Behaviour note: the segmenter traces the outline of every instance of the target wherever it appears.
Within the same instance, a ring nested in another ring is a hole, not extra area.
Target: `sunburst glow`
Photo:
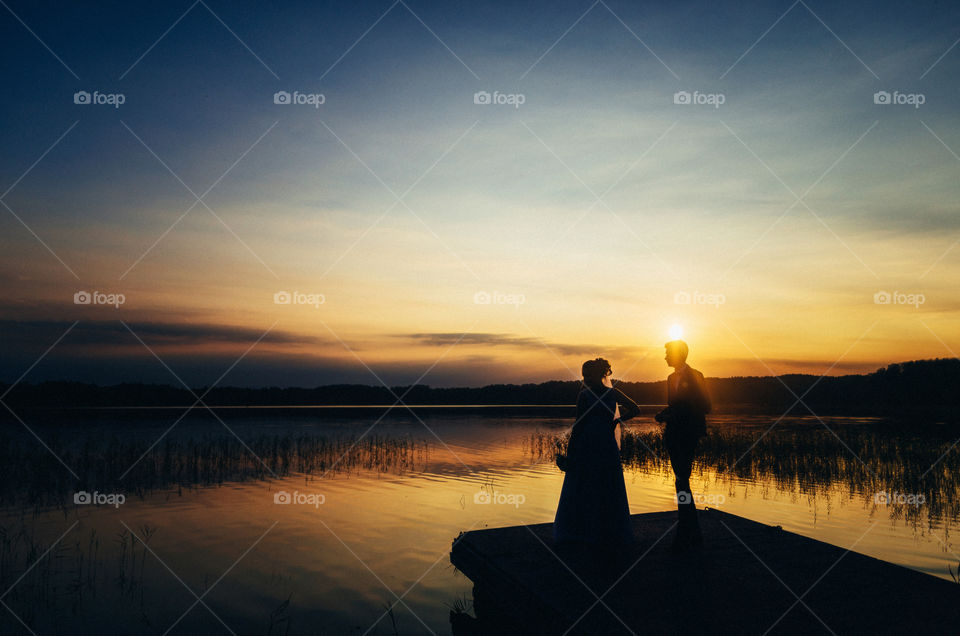
[[[671,340],[678,340],[683,338],[684,332],[683,326],[679,324],[673,324],[669,329],[669,335]]]

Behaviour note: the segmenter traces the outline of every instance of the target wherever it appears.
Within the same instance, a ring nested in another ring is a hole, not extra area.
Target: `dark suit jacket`
[[[706,434],[705,415],[711,411],[712,406],[702,373],[686,365],[681,371],[676,371],[668,377],[668,408],[663,415],[666,423],[665,433],[668,438],[694,440]]]

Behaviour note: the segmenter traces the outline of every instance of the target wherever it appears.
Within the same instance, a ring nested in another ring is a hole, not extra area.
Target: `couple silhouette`
[[[580,546],[617,551],[633,542],[629,508],[616,433],[616,426],[639,415],[641,410],[636,403],[611,384],[611,364],[601,357],[584,363],[582,369],[583,385],[577,401],[577,417],[571,431],[566,456],[558,457],[558,464],[565,474],[554,525],[555,541],[562,546]],[[685,551],[703,544],[690,484],[690,476],[698,439],[706,434],[705,415],[711,411],[711,405],[702,373],[685,364],[690,349],[682,339],[665,343],[665,362],[674,369],[667,379],[667,407],[656,415],[655,420],[663,424],[663,438],[675,476],[678,523],[671,550],[677,552]]]

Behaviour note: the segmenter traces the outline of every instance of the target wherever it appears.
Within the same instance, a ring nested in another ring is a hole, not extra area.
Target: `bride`
[[[557,544],[587,544],[609,548],[632,542],[632,534],[624,479],[615,432],[617,424],[638,415],[640,410],[636,403],[613,387],[609,379],[612,373],[610,363],[601,357],[584,363],[582,368],[583,386],[577,400],[577,417],[570,435],[564,480],[554,524],[554,534]],[[616,417],[618,404],[620,408],[620,417]]]

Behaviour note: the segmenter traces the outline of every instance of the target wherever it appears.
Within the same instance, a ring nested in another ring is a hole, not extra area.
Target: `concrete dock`
[[[701,549],[675,556],[670,550],[676,511],[632,516],[636,546],[612,558],[558,550],[552,539],[552,523],[464,532],[455,541],[450,555],[451,563],[474,583],[474,621],[463,617],[453,621],[454,634],[816,634],[947,634],[960,635],[960,586],[952,582],[727,513],[709,509],[699,513],[705,541]]]

